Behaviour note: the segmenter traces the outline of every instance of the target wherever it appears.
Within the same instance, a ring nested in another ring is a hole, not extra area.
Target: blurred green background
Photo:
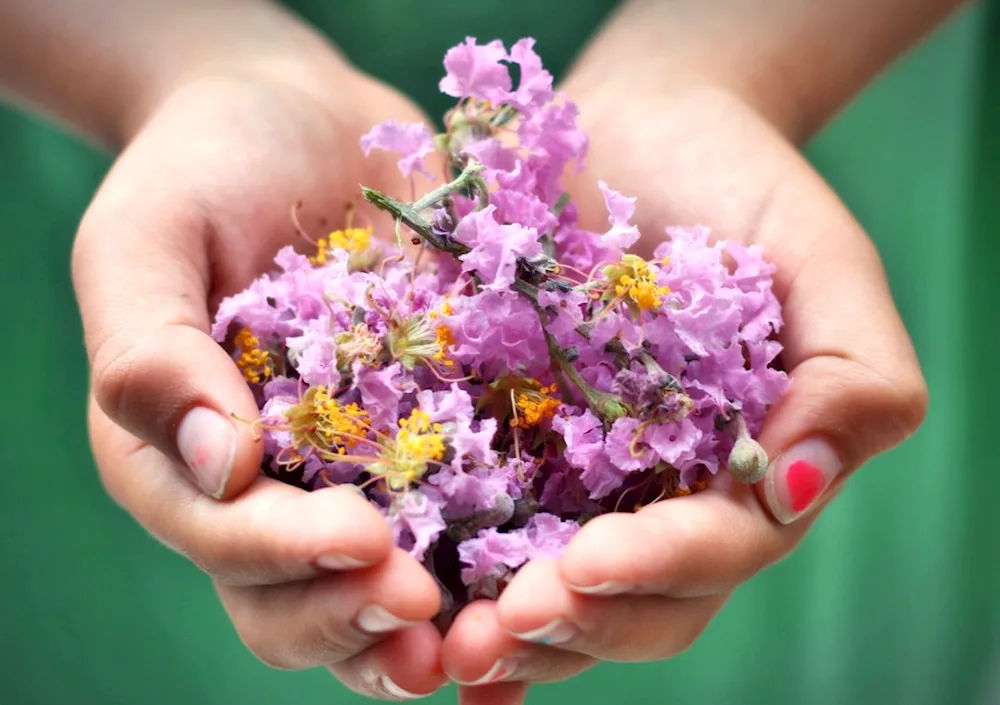
[[[931,388],[931,416],[915,438],[861,471],[792,557],[747,584],[689,653],[665,664],[604,666],[565,684],[538,688],[528,700],[536,703],[849,704],[954,705],[1000,703],[1000,629],[1000,507],[1000,471],[992,441],[1000,437],[993,414],[999,396],[1000,216],[1000,48],[994,14],[973,6],[877,81],[808,147],[808,155],[848,203],[880,247],[903,316],[915,341]],[[91,460],[84,421],[86,365],[68,271],[70,245],[77,221],[110,161],[56,130],[12,111],[0,111],[0,294],[5,340],[0,485],[0,696],[1,705],[222,703],[303,705],[362,702],[320,671],[299,674],[270,671],[242,648],[203,574],[153,541],[104,495]],[[442,51],[468,34],[482,38],[535,36],[547,65],[559,72],[614,3],[511,0],[503,3],[370,1],[351,3],[298,2],[291,5],[334,38],[359,65],[407,90],[437,115],[444,106],[435,94]],[[455,702],[450,688],[426,703]]]

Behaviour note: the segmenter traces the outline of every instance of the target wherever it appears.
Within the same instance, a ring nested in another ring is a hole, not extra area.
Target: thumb
[[[782,292],[785,318],[782,358],[793,382],[783,401],[770,412],[759,439],[772,459],[765,477],[757,486],[758,494],[777,520],[789,525],[835,494],[849,474],[871,458],[894,447],[916,431],[926,415],[927,391],[912,344],[897,312],[876,249],[855,224],[831,217],[826,221],[839,231],[810,242],[812,250],[800,260],[779,263],[779,283],[791,282]]]
[[[259,473],[262,449],[254,441],[249,424],[231,421],[231,413],[250,420],[259,415],[255,400],[233,360],[209,335],[208,293],[211,288],[209,254],[212,228],[198,205],[169,187],[153,193],[138,189],[126,169],[120,174],[113,170],[81,223],[73,251],[73,279],[80,307],[91,368],[92,395],[114,423],[178,461],[202,491],[216,498],[231,498],[246,489]]]

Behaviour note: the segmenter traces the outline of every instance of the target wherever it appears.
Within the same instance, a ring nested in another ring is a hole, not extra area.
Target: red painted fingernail
[[[809,439],[783,453],[770,467],[765,483],[765,495],[770,508],[775,517],[784,524],[793,522],[809,510],[841,471],[842,463],[828,442],[818,439]]]

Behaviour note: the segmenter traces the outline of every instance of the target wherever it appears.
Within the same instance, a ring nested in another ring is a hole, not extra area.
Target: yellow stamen
[[[332,232],[328,237],[317,241],[317,254],[309,258],[310,262],[320,266],[327,263],[329,252],[338,249],[342,249],[352,253],[360,253],[367,249],[371,243],[372,227],[367,228],[349,228]]]
[[[258,384],[272,375],[272,368],[270,362],[270,353],[261,348],[259,339],[255,336],[249,328],[242,328],[236,337],[235,342],[240,351],[240,356],[237,360],[237,364],[247,382]]]
[[[312,401],[316,419],[316,433],[326,441],[329,446],[338,446],[337,453],[342,455],[357,443],[357,438],[365,436],[370,423],[368,412],[355,403],[344,405],[330,396],[326,387],[317,386]]]
[[[517,421],[519,427],[534,427],[553,417],[562,402],[550,395],[556,391],[556,384],[548,387],[541,387],[537,390],[522,391],[516,394],[516,411],[518,416]]]
[[[400,428],[389,454],[391,458],[386,458],[398,474],[399,478],[406,482],[416,480],[425,473],[429,462],[442,460],[445,454],[445,436],[441,433],[442,425],[435,423],[431,423],[429,414],[419,409],[415,409],[408,418],[400,419],[399,424]]]
[[[625,255],[619,263],[606,267],[604,271],[610,282],[615,295],[619,299],[624,299],[629,305],[642,310],[657,309],[662,303],[662,299],[671,292],[668,286],[657,286],[656,278],[657,272],[644,260],[634,255]]]
[[[453,335],[450,329],[445,324],[439,324],[436,328],[435,332],[436,336],[436,343],[440,349],[432,356],[434,360],[442,364],[446,367],[452,367],[455,365],[454,361],[447,357],[447,353],[455,343]]]

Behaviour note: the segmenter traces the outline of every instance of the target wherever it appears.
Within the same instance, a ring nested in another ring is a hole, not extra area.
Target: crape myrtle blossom
[[[629,253],[642,234],[633,222],[636,200],[599,181],[608,215],[603,233],[581,228],[576,206],[563,189],[563,175],[584,164],[588,141],[576,125],[577,106],[555,91],[530,38],[511,46],[468,38],[445,55],[441,91],[457,100],[438,136],[426,124],[377,124],[361,141],[360,149],[396,152],[403,176],[424,172],[428,156],[447,164],[450,182],[433,184],[413,201],[363,188],[359,195],[396,218],[399,236],[419,246],[419,256],[393,251],[397,232],[375,233],[357,228],[331,232],[309,256],[287,247],[276,254],[275,268],[220,304],[211,332],[227,348],[259,401],[260,418],[253,422],[264,448],[263,473],[309,490],[350,483],[387,518],[397,544],[434,571],[456,607],[475,597],[496,597],[516,571],[533,558],[559,556],[583,523],[603,512],[626,511],[702,490],[714,474],[728,470],[740,479],[763,452],[753,440],[769,408],[785,394],[790,380],[777,366],[782,313],[772,285],[773,268],[759,248],[712,240],[706,227],[669,228],[650,261]]]

